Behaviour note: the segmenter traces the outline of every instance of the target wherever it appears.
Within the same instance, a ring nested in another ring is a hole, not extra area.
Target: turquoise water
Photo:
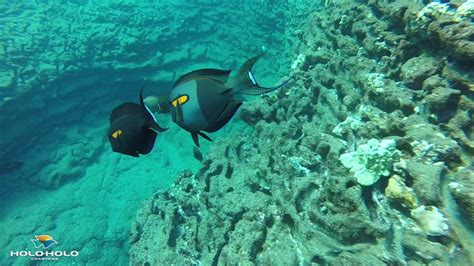
[[[0,179],[0,265],[363,265],[436,264],[469,265],[474,263],[474,199],[473,150],[474,75],[471,63],[474,58],[472,37],[474,6],[473,1],[357,1],[353,0],[311,1],[0,1]],[[246,98],[236,115],[220,131],[208,134],[214,142],[201,139],[200,159],[190,134],[173,122],[169,114],[155,114],[159,125],[170,129],[158,136],[152,153],[136,158],[112,152],[107,135],[111,110],[123,102],[138,102],[139,89],[145,84],[144,96],[168,94],[178,76],[200,68],[232,69],[231,80],[245,60],[266,51],[252,71],[260,85],[273,86],[291,77],[295,78],[289,85],[272,93]],[[52,236],[54,243],[46,249],[36,237],[40,235]],[[53,256],[24,254],[57,251]]]

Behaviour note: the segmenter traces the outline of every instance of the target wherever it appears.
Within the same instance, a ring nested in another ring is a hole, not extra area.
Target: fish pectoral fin
[[[230,88],[228,89],[227,89],[220,93],[222,95],[226,94],[232,91],[232,89]]]
[[[192,137],[195,144],[199,149],[200,146],[198,136],[200,136],[209,141],[212,142],[212,139],[208,136],[202,132],[198,131],[200,132],[191,132]]]
[[[164,128],[160,127],[157,123],[154,125],[149,127],[149,129],[157,133],[160,133],[165,131],[169,129],[170,128]]]
[[[211,142],[212,142],[212,139],[208,136],[202,132],[198,132],[199,135],[205,139]]]
[[[195,144],[198,148],[200,147],[199,142],[198,136],[196,132],[191,132],[191,135],[193,140]]]
[[[175,116],[176,120],[175,122],[183,122],[184,118],[183,117],[183,113],[182,106],[179,104],[177,104],[175,112]]]
[[[217,119],[210,123],[206,129],[206,132],[210,132],[208,133],[214,132],[220,129],[230,121],[235,114],[236,112],[242,104],[242,102],[240,101],[231,100]]]

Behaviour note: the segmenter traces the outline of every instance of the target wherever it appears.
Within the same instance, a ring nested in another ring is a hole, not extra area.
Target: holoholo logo
[[[59,260],[60,257],[75,257],[79,255],[79,251],[62,251],[58,250],[52,251],[48,251],[45,249],[47,249],[58,243],[52,236],[48,235],[35,235],[35,239],[30,239],[36,249],[42,248],[46,251],[34,251],[36,252],[28,251],[10,251],[10,257],[29,257],[33,260]]]
[[[37,248],[44,247],[42,248],[47,249],[50,247],[55,244],[57,244],[57,241],[54,240],[53,237],[52,237],[48,235],[35,235],[35,238],[37,239],[31,239],[36,249]]]

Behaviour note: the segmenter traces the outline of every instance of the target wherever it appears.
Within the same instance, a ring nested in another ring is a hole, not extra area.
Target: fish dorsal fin
[[[120,117],[127,115],[136,115],[138,116],[143,114],[142,109],[142,108],[139,104],[131,102],[126,102],[116,107],[112,112],[109,119],[110,123],[111,123]]]
[[[174,84],[175,87],[185,82],[193,79],[202,78],[209,78],[220,81],[223,83],[226,83],[228,78],[231,71],[232,70],[224,70],[207,68],[205,69],[201,69],[190,72],[186,74],[185,74],[176,80]]]

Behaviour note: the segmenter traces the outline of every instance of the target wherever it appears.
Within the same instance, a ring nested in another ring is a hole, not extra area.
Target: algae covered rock
[[[435,75],[425,80],[423,84],[423,89],[428,93],[423,99],[426,104],[427,109],[431,116],[431,118],[436,118],[436,122],[444,123],[448,122],[455,114],[458,108],[458,105],[461,94],[461,91],[450,88],[449,83],[444,79],[437,75]]]
[[[385,189],[385,194],[390,201],[399,204],[404,207],[410,209],[414,209],[417,205],[417,199],[415,194],[412,188],[407,187],[403,179],[397,175],[393,175],[388,181],[387,187]]]
[[[434,58],[425,55],[421,55],[423,56],[415,57],[410,59],[403,65],[401,69],[401,73],[403,80],[410,88],[415,89],[421,89],[421,86],[424,80],[433,75],[437,74],[442,68],[442,64],[438,63],[440,62]]]
[[[440,185],[442,178],[445,173],[446,169],[445,165],[441,163],[429,164],[425,164],[414,160],[410,160],[407,164],[407,171],[409,175],[413,180],[413,188],[420,199],[421,203],[426,204],[438,204],[440,201]]]
[[[375,139],[371,139],[365,144],[359,146],[355,151],[342,154],[339,158],[343,165],[348,168],[354,173],[358,183],[364,186],[369,186],[375,183],[383,176],[389,176],[391,173],[394,161],[398,160],[400,153],[396,148],[396,142],[392,139],[385,139],[381,141]]]
[[[456,180],[449,183],[450,191],[459,207],[459,211],[464,218],[472,225],[474,225],[474,173],[472,167],[470,168],[465,168],[460,170],[457,175],[460,177]]]
[[[408,143],[409,152],[413,154],[415,159],[420,162],[428,164],[432,164],[438,162],[444,162],[448,165],[458,162],[461,155],[459,144],[455,141],[447,137],[439,131],[437,127],[428,123],[420,115],[413,114],[402,121],[401,129],[404,133],[403,142]]]
[[[447,265],[448,263],[450,254],[449,253],[448,247],[436,242],[429,241],[426,236],[417,232],[413,232],[407,230],[403,237],[402,244],[404,252],[413,254],[408,261],[408,265]]]

